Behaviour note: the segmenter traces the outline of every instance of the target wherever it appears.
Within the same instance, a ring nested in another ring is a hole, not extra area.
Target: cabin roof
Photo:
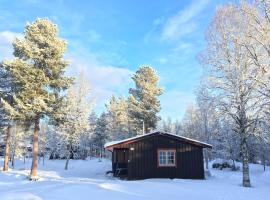
[[[106,143],[104,146],[107,149],[111,149],[115,147],[117,148],[118,147],[121,145],[128,143],[133,143],[146,138],[153,136],[158,135],[166,136],[184,142],[194,145],[204,148],[212,148],[212,145],[196,140],[181,136],[170,133],[165,132],[161,131],[157,131],[153,132],[146,134],[133,137],[118,141],[114,141]]]

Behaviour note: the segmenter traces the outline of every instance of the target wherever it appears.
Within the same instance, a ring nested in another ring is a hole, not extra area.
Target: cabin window
[[[159,149],[158,152],[158,166],[161,167],[175,167],[176,165],[176,150],[174,149]]]

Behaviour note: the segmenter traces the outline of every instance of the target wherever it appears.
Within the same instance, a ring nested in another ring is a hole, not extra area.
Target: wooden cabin
[[[155,132],[130,138],[121,141],[111,142],[104,145],[106,149],[112,152],[112,171],[114,176],[124,178],[130,180],[134,180],[152,178],[167,178],[200,179],[204,179],[204,169],[203,148],[212,148],[212,146],[208,144],[184,137],[164,132],[157,131]]]

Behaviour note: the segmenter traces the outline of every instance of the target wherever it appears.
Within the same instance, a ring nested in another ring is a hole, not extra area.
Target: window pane
[[[159,164],[162,165],[166,164],[166,152],[162,151],[159,151]]]
[[[160,150],[159,153],[159,162],[158,164],[162,166],[174,166],[175,164],[175,151],[169,150]]]

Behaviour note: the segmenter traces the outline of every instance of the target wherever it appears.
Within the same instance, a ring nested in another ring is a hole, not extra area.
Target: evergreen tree
[[[105,143],[108,138],[108,128],[107,119],[107,115],[104,111],[100,116],[97,121],[96,128],[93,137],[93,142],[96,147],[96,149],[98,149],[100,153],[100,157],[102,157],[102,153],[104,146]]]
[[[16,39],[14,43],[13,43],[15,59],[10,60],[3,63],[4,68],[11,73],[12,77],[19,83],[22,85],[20,92],[16,96],[15,100],[16,104],[15,109],[7,105],[7,101],[5,107],[11,111],[15,110],[14,115],[19,116],[24,121],[28,121],[30,125],[34,125],[33,146],[33,160],[31,170],[30,179],[37,177],[38,155],[38,144],[39,126],[40,120],[46,116],[53,116],[54,113],[61,104],[62,96],[61,97],[62,91],[66,89],[70,84],[72,80],[64,76],[65,69],[69,63],[63,59],[63,58],[67,43],[66,41],[58,37],[58,27],[46,18],[44,19],[38,19],[34,22],[26,25],[23,39]]]
[[[176,131],[174,130],[175,128],[174,126],[176,125],[171,121],[173,120],[169,117],[165,120],[163,119],[160,126],[161,130],[162,130],[169,133],[173,133]]]
[[[116,98],[118,97],[112,96],[111,100],[110,101],[106,106],[108,114],[107,115],[108,127],[111,141],[112,140],[117,140],[124,139],[129,137],[129,126],[128,109],[128,105],[126,100],[122,97]]]
[[[91,157],[91,153],[93,148],[93,144],[92,137],[94,134],[97,122],[97,116],[95,112],[93,111],[92,111],[88,119],[88,123],[89,125],[87,131],[83,132],[80,139],[80,147],[82,151],[83,155],[81,156],[84,160],[89,154]]]
[[[147,133],[151,130],[156,128],[157,123],[161,118],[157,115],[160,110],[160,102],[158,98],[163,92],[162,88],[158,87],[159,78],[156,72],[152,67],[142,65],[132,78],[135,83],[135,88],[131,88],[129,91],[130,95],[128,101],[128,109],[130,120],[132,127],[132,131],[137,134],[142,131],[143,123]]]

